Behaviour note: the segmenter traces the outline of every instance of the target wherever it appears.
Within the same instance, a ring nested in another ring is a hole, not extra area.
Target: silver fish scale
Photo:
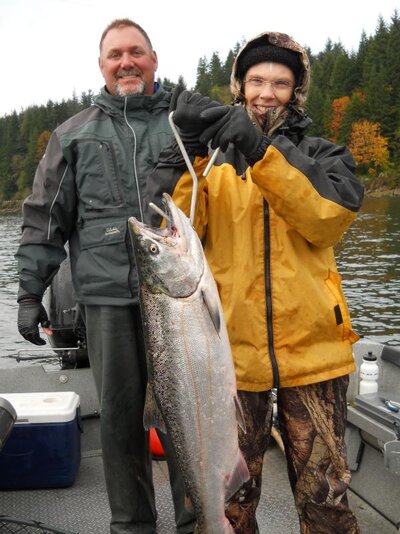
[[[149,374],[156,398],[176,451],[177,458],[183,473],[186,486],[195,510],[201,532],[214,533],[229,532],[224,514],[225,484],[240,457],[234,399],[236,392],[236,384],[229,343],[224,320],[221,321],[221,331],[217,333],[202,296],[201,287],[211,288],[217,296],[217,289],[207,266],[196,292],[188,298],[175,299],[163,294],[154,294],[142,291],[142,303],[146,320],[146,336],[150,361]],[[218,297],[216,297],[221,315],[221,310]]]

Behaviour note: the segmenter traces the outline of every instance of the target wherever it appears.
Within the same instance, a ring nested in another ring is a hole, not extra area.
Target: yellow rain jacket
[[[332,249],[355,218],[363,197],[363,188],[353,174],[354,163],[349,150],[322,139],[304,136],[304,130],[311,121],[299,107],[293,106],[285,116],[284,122],[271,134],[272,140],[263,158],[250,168],[232,146],[219,157],[206,178],[201,177],[209,158],[192,158],[199,183],[195,226],[204,242],[205,252],[219,290],[231,343],[236,373],[238,389],[257,392],[276,387],[298,386],[332,379],[355,371],[351,345],[359,338],[351,329],[349,313]],[[149,179],[149,195],[158,203],[163,191],[169,192],[180,207],[189,213],[192,187],[192,180],[176,145],[163,152],[156,170]],[[308,82],[308,64],[306,62],[302,88],[304,96]],[[285,45],[300,52],[297,44],[283,35]],[[235,62],[231,84],[235,90]],[[283,34],[265,34],[278,39]]]

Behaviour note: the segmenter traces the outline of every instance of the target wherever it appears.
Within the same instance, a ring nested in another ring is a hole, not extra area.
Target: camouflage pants
[[[277,399],[279,426],[284,444],[289,478],[299,519],[301,534],[360,534],[355,516],[349,508],[346,493],[350,480],[350,473],[347,463],[344,437],[346,417],[346,393],[348,385],[348,375],[333,380],[305,386],[279,389]],[[246,421],[246,435],[239,429],[240,446],[248,465],[251,476],[250,480],[235,494],[227,505],[226,514],[233,526],[235,534],[255,534],[259,532],[255,515],[261,492],[263,458],[269,442],[272,424],[272,409],[273,403],[271,391],[257,393],[238,391]]]

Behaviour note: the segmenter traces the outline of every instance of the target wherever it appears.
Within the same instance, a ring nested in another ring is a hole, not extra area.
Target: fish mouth
[[[177,223],[178,218],[178,214],[171,197],[166,192],[163,195],[162,201],[164,209],[162,210],[159,208],[155,207],[156,211],[163,216],[166,222],[165,226],[157,227],[151,226],[139,221],[132,217],[129,220],[133,231],[138,237],[144,235],[157,241],[162,241],[167,242],[171,240],[174,240],[182,236]]]

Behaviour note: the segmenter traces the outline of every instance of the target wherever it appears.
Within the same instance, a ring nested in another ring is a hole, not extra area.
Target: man
[[[355,165],[349,150],[321,138],[305,136],[305,130],[311,121],[303,111],[310,78],[310,67],[306,51],[286,34],[267,32],[247,42],[234,62],[230,86],[237,105],[212,107],[202,95],[184,92],[178,97],[174,118],[200,181],[195,226],[205,243],[205,252],[219,290],[231,342],[239,393],[246,424],[246,434],[239,430],[240,445],[252,478],[229,502],[226,512],[237,534],[253,534],[257,532],[256,510],[260,496],[263,458],[270,437],[272,417],[272,388],[277,388],[279,424],[285,448],[289,474],[302,534],[355,534],[359,532],[356,519],[348,506],[346,492],[350,479],[344,439],[348,374],[355,369],[351,346],[359,338],[352,330],[347,306],[335,262],[333,247],[355,218],[363,197],[363,188],[353,173]],[[159,164],[148,181],[154,200],[164,191],[172,193],[176,203],[189,212],[190,177],[177,147],[173,145],[161,154]],[[222,151],[206,178],[201,175],[209,159],[207,145],[211,140],[211,148],[220,147]]]
[[[23,234],[17,256],[20,281],[18,327],[21,334],[29,341],[36,344],[46,343],[39,337],[38,324],[48,329],[48,318],[40,300],[66,255],[63,244],[69,242],[72,277],[77,299],[85,318],[88,352],[101,408],[101,435],[105,475],[111,511],[111,534],[154,533],[156,529],[156,515],[148,439],[143,427],[143,410],[147,376],[139,307],[137,274],[135,268],[131,268],[127,248],[127,218],[133,216],[142,219],[147,176],[156,162],[161,150],[171,139],[168,117],[171,94],[155,82],[157,56],[145,31],[129,19],[113,21],[104,31],[100,43],[99,65],[106,84],[89,108],[71,118],[55,130],[37,170],[31,195],[25,200],[23,208]],[[168,461],[178,532],[185,534],[194,531],[194,517],[184,509],[184,487],[171,454],[169,440],[160,435]]]

